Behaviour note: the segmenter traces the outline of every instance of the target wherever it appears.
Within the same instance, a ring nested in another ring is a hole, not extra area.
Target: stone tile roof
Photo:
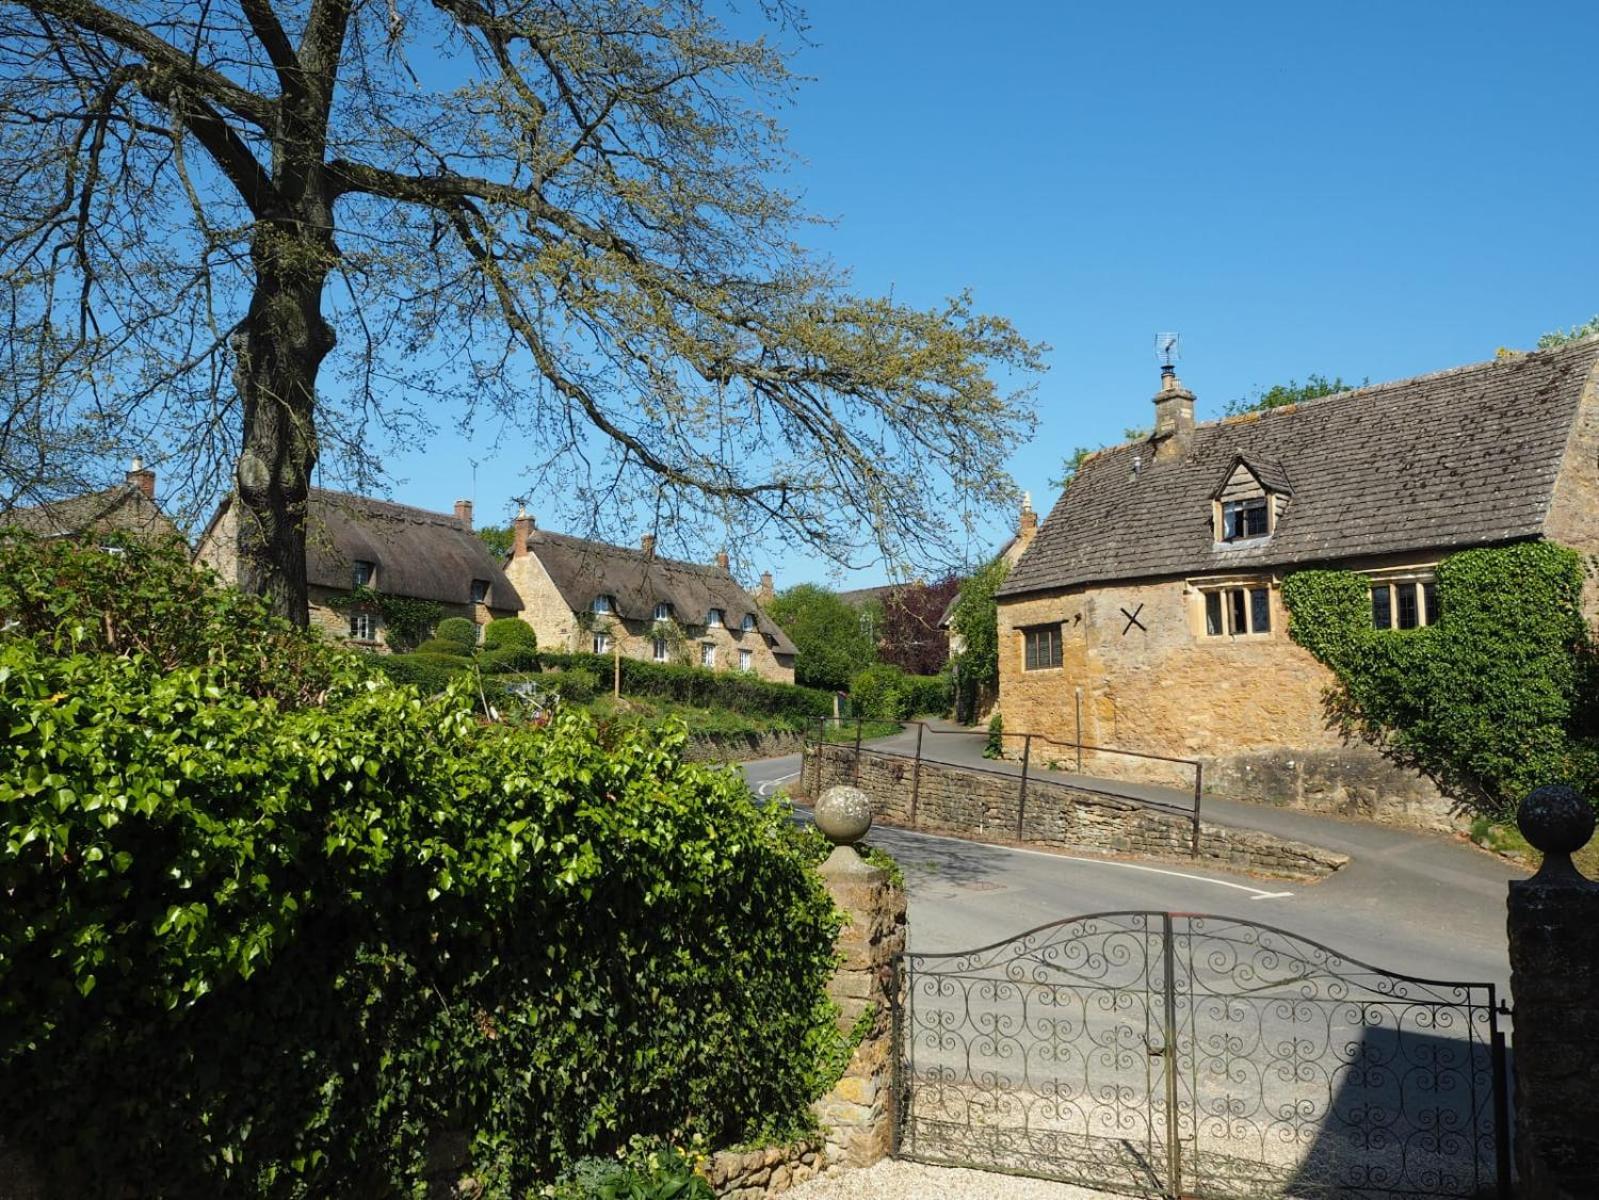
[[[445,603],[469,604],[473,579],[489,582],[488,608],[517,613],[524,605],[493,552],[453,514],[440,513],[348,493],[312,488],[307,533],[307,571],[310,584],[345,590],[351,587],[354,561],[374,562],[377,566],[375,586],[381,593]]]
[[[102,534],[117,532],[143,537],[181,537],[177,528],[156,503],[135,484],[123,483],[106,489],[30,507],[20,507],[0,514],[0,526],[10,524],[41,537],[72,537],[87,533]]]
[[[737,631],[746,615],[754,615],[758,629],[775,653],[794,655],[798,649],[777,623],[770,618],[725,568],[670,559],[640,550],[534,529],[527,536],[528,551],[538,557],[567,606],[576,613],[589,612],[597,595],[614,596],[617,615],[628,620],[645,621],[652,620],[658,602],[671,603],[675,620],[684,627],[702,626],[711,608],[722,608],[728,628]]]
[[[1311,564],[1399,552],[1452,549],[1540,536],[1585,384],[1599,381],[1599,338],[1563,347],[1368,387],[1288,408],[1197,425],[1184,452],[1159,463],[1147,441],[1114,447],[1086,459],[1002,589],[1004,597],[1095,582]],[[1240,454],[1257,468],[1283,472],[1293,491],[1271,537],[1229,546],[1214,542],[1211,497],[1225,470]]]

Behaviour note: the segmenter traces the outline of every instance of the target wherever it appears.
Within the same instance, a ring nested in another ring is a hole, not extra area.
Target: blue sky
[[[1147,423],[1158,374],[1151,343],[1158,329],[1182,332],[1181,374],[1206,417],[1237,396],[1310,372],[1383,381],[1490,358],[1499,346],[1530,348],[1542,331],[1583,321],[1599,309],[1599,180],[1592,64],[1599,14],[1591,5],[1258,4],[900,3],[812,0],[810,39],[793,66],[812,78],[781,117],[804,164],[792,179],[813,211],[839,221],[813,234],[813,245],[854,269],[857,288],[928,305],[963,287],[1054,349],[1037,391],[1038,435],[1014,453],[1010,470],[1046,512],[1061,459],[1075,446],[1119,440],[1123,427]],[[426,457],[393,460],[397,498],[442,510],[469,489],[471,447],[442,435]],[[881,569],[829,581],[824,567],[773,545],[764,557],[781,587],[809,579],[859,586],[883,581]],[[478,466],[476,501],[484,518],[494,518],[517,487],[517,464],[506,454]],[[1002,539],[1012,515],[999,514],[974,558]]]

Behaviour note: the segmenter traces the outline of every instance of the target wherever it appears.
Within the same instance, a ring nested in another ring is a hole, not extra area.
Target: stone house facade
[[[152,540],[179,539],[183,536],[156,499],[156,474],[136,456],[121,483],[105,489],[32,506],[18,507],[0,513],[0,526],[12,525],[40,537],[85,538],[117,534]]]
[[[520,617],[535,628],[541,648],[620,655],[643,660],[750,672],[766,680],[793,684],[796,648],[786,634],[732,576],[727,555],[719,552],[712,566],[669,559],[656,555],[654,535],[645,535],[638,550],[537,529],[535,520],[523,511],[512,523],[512,548],[503,570],[523,602]]]
[[[1191,394],[1168,367],[1155,400],[1156,425],[1149,439],[1104,450],[1086,461],[999,592],[1000,706],[1007,730],[1041,733],[1060,741],[1200,760],[1210,789],[1219,793],[1427,827],[1447,827],[1451,808],[1429,781],[1340,736],[1327,719],[1322,698],[1333,676],[1290,638],[1280,590],[1284,575],[1301,568],[1347,568],[1370,576],[1373,624],[1394,630],[1422,626],[1439,618],[1433,575],[1441,558],[1462,549],[1549,538],[1587,555],[1599,552],[1599,338],[1368,388],[1278,410],[1196,424]],[[1090,751],[1084,770],[1161,781],[1182,769]],[[1599,596],[1591,580],[1584,600],[1591,620],[1599,615]]]
[[[481,626],[494,619],[517,616],[523,601],[491,551],[472,531],[472,502],[457,501],[453,513],[442,513],[326,489],[311,489],[307,528],[307,567],[311,623],[333,635],[377,651],[388,648],[389,637],[381,610],[371,606],[351,606],[347,599],[358,586],[389,596],[437,603],[440,617],[464,617]],[[239,584],[240,514],[232,497],[224,500],[200,537],[194,556],[231,585]]]

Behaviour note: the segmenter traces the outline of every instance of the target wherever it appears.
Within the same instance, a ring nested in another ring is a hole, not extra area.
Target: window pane
[[[1224,503],[1222,507],[1222,539],[1228,541],[1238,538],[1238,526],[1239,506],[1237,502],[1230,501]]]
[[[1204,594],[1205,606],[1206,634],[1210,636],[1218,636],[1223,633],[1222,602],[1221,594],[1217,592],[1209,592]]]
[[[1407,582],[1396,585],[1398,628],[1403,629],[1413,629],[1419,625],[1419,614],[1417,600],[1417,584]]]
[[[1252,626],[1251,631],[1255,633],[1264,633],[1269,632],[1271,627],[1270,616],[1269,590],[1262,588],[1250,589]]]
[[[1244,589],[1231,589],[1226,593],[1229,602],[1231,619],[1229,633],[1240,634],[1247,632],[1246,595]]]
[[[668,656],[668,642],[664,639],[655,639],[653,642],[653,656],[655,661],[663,662],[667,660]]]
[[[1033,631],[1024,632],[1024,669],[1033,670],[1037,668],[1037,644],[1036,635]]]
[[[1438,610],[1436,590],[1436,585],[1433,581],[1422,584],[1424,600],[1425,622],[1429,625],[1436,624],[1438,619]]]
[[[1061,631],[1058,627],[1051,629],[1051,657],[1050,666],[1059,668],[1062,664],[1062,653],[1063,649]]]
[[[1380,629],[1388,629],[1392,627],[1391,611],[1391,586],[1383,583],[1372,587],[1372,615],[1374,627]]]
[[[1244,511],[1243,530],[1244,537],[1256,537],[1265,536],[1268,531],[1266,501],[1252,501],[1247,504]]]

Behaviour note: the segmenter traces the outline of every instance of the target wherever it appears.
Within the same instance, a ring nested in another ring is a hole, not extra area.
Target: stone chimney
[[[1195,425],[1194,394],[1183,386],[1170,363],[1161,367],[1161,386],[1153,401],[1155,408],[1155,425],[1150,440],[1154,444],[1156,461],[1163,461],[1180,455],[1190,442]]]
[[[653,558],[655,554],[656,542],[656,535],[653,533],[647,533],[642,535],[640,542],[640,546],[641,550],[645,556]]]
[[[1038,516],[1031,503],[1030,492],[1024,492],[1020,511],[1017,538],[1018,542],[1023,549],[1027,547],[1036,535],[1038,526]]]
[[[715,559],[715,565],[722,570],[727,571],[730,566],[730,561],[728,553],[724,550],[717,551]]]
[[[762,573],[758,587],[754,594],[756,601],[763,605],[775,599],[775,591],[773,577],[770,570]]]
[[[467,499],[457,499],[454,504],[454,514],[456,519],[461,522],[466,531],[470,532],[472,528],[473,502]]]
[[[154,501],[156,477],[155,473],[144,466],[142,457],[134,456],[131,461],[129,470],[125,474],[126,483],[137,487],[147,499]]]
[[[526,513],[525,507],[520,507],[517,517],[512,521],[512,542],[511,553],[513,558],[525,557],[528,552],[528,537],[536,527],[534,519]]]

